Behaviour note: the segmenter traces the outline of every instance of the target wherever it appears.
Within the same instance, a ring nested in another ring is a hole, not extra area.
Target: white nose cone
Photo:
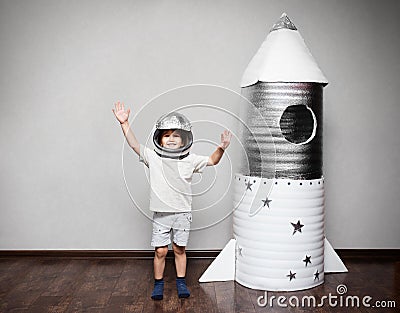
[[[290,20],[284,12],[279,20],[273,27],[263,43],[255,55],[250,62],[243,75],[241,82],[241,87],[246,87],[254,84],[259,81],[264,82],[314,82],[327,84],[328,82],[326,78],[323,74],[294,24]]]

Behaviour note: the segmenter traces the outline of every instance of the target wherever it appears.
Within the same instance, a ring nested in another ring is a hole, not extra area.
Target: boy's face
[[[183,141],[181,136],[179,133],[179,132],[172,130],[168,130],[164,132],[161,138],[161,146],[164,147],[171,149],[178,149],[182,147],[183,145]]]

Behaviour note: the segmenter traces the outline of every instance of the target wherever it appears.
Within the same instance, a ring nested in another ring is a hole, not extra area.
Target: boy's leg
[[[191,224],[192,220],[192,216],[191,212],[186,212],[177,214],[177,218],[175,222],[172,227],[173,229],[173,240],[172,245],[175,257],[175,265],[176,269],[177,277],[185,277],[186,271],[186,265],[187,261],[186,256],[186,246],[188,242],[189,238]]]
[[[186,255],[185,246],[179,246],[173,242],[173,244],[172,244],[175,257],[175,264],[177,277],[185,277],[186,273],[186,266],[187,262]]]
[[[154,288],[152,292],[151,298],[154,300],[162,300],[163,298],[164,283],[163,276],[164,271],[165,267],[165,260],[168,250],[168,246],[164,246],[162,247],[158,247],[155,249],[154,266],[154,277],[155,279],[154,284]]]
[[[165,267],[165,262],[166,256],[168,252],[168,246],[165,246],[161,247],[157,247],[155,248],[154,267],[154,278],[157,279],[162,279]]]
[[[175,264],[177,276],[176,280],[176,284],[179,298],[186,298],[190,296],[190,293],[187,287],[185,278],[186,272],[186,257],[185,246],[179,246],[174,243],[173,242],[173,247],[175,258]]]
[[[192,218],[192,214],[188,212],[177,214],[177,219],[173,226],[173,247],[175,258],[175,264],[177,276],[176,283],[179,298],[186,298],[190,296],[190,293],[186,285],[185,277],[186,273],[186,266],[187,262],[186,253],[186,246],[189,238],[189,234]]]

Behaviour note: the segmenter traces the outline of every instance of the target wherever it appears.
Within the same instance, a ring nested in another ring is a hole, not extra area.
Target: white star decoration
[[[264,203],[263,206],[264,207],[267,205],[268,208],[270,208],[269,203],[273,200],[269,200],[267,196],[265,200],[260,200]]]
[[[285,276],[289,277],[290,281],[292,281],[290,280],[297,278],[294,276],[298,273],[292,273],[290,269],[290,273],[287,275]]]
[[[248,190],[252,191],[251,187],[252,185],[249,180],[246,184],[246,192]]]
[[[302,261],[305,262],[305,265],[307,268],[308,264],[311,264],[311,256],[308,256],[306,255],[305,259]]]
[[[300,220],[297,221],[299,222],[295,223],[297,224],[291,223],[294,228],[293,234],[291,235],[293,235],[297,232],[303,233],[302,232],[302,228],[304,225],[300,223]]]

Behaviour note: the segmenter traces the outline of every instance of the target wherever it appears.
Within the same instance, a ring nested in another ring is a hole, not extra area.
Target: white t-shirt
[[[173,159],[159,156],[156,152],[140,144],[140,151],[139,160],[145,164],[149,169],[150,189],[150,210],[157,212],[187,212],[191,211],[192,199],[192,194],[191,185],[193,173],[201,173],[208,163],[209,157],[190,154],[186,157],[182,159]]]

